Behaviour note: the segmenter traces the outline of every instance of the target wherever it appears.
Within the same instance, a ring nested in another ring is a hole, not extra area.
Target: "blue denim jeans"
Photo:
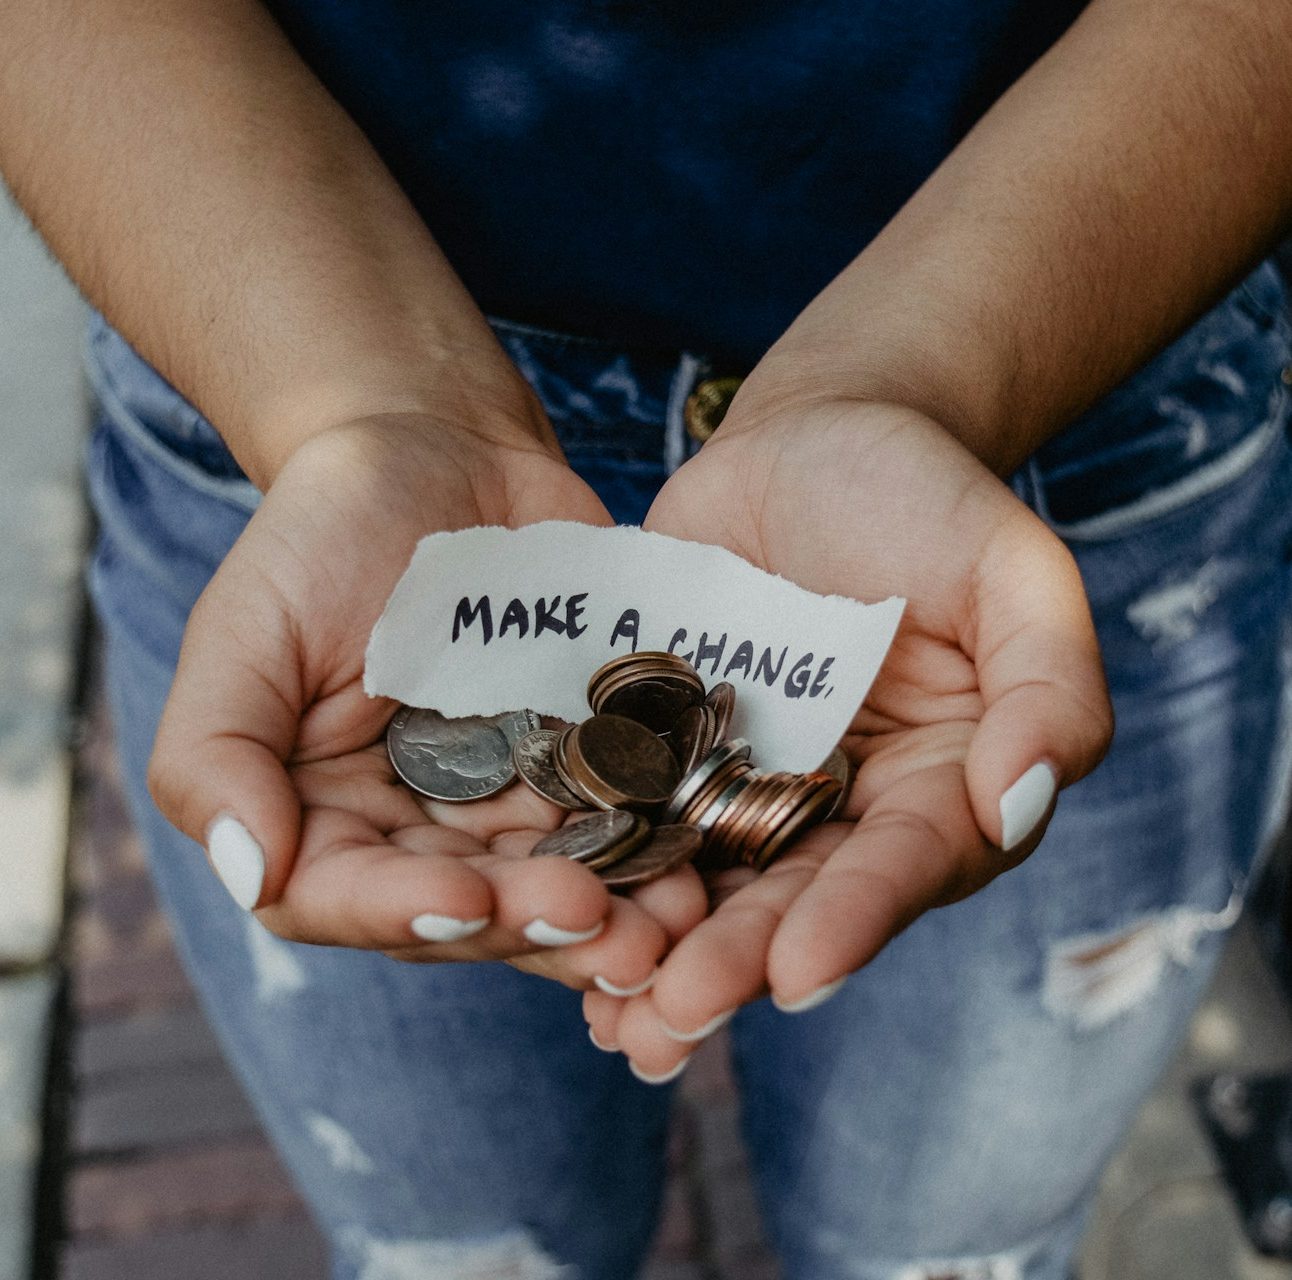
[[[789,1280],[916,1280],[932,1273],[984,1280],[1063,1280],[1100,1172],[1180,1037],[1207,980],[1284,795],[1292,477],[1282,284],[1264,267],[1151,365],[1032,459],[1011,483],[1070,545],[1086,578],[1120,726],[1106,763],[1063,795],[1047,838],[1032,859],[968,900],[923,917],[816,1012],[788,1017],[759,1001],[732,1024],[744,1123],[766,1219]],[[102,527],[91,582],[106,634],[110,688],[132,802],[188,966],[230,1056],[334,1248],[336,1277],[364,1279],[628,1280],[648,1243],[659,1201],[669,1090],[645,1086],[587,1041],[577,994],[499,965],[407,966],[375,954],[282,943],[236,907],[197,849],[164,822],[146,796],[143,772],[189,610],[258,502],[213,429],[104,325],[93,325],[88,358],[100,405],[89,476]],[[571,460],[621,521],[639,521],[661,481],[688,453],[679,410],[704,360],[633,352],[499,323],[501,339],[546,406]]]

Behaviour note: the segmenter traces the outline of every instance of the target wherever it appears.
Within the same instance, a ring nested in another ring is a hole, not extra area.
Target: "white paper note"
[[[869,605],[841,596],[821,596],[757,568],[729,551],[630,527],[601,528],[566,522],[546,522],[515,530],[488,526],[422,538],[369,640],[365,672],[366,692],[457,716],[525,708],[576,722],[588,717],[587,680],[604,661],[635,651],[668,650],[691,660],[708,686],[730,680],[737,694],[732,733],[750,740],[758,767],[802,771],[817,767],[841,737],[867,693],[892,642],[905,602],[897,597]]]

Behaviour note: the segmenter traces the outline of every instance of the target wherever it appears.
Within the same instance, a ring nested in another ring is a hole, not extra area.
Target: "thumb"
[[[214,869],[237,903],[247,910],[276,901],[286,883],[296,851],[301,821],[300,800],[284,766],[296,739],[301,711],[300,684],[291,627],[278,604],[265,596],[229,590],[226,563],[195,606],[185,632],[177,671],[162,717],[149,767],[148,787],[163,816],[205,847]]]
[[[1008,851],[1030,852],[1045,828],[1059,788],[1072,783],[1093,769],[1107,750],[1114,726],[1098,645],[1079,571],[1067,549],[1030,511],[1020,506],[1015,516],[1001,526],[978,565],[972,605],[975,622],[972,650],[985,709],[970,744],[966,765],[967,785],[977,825],[990,842]]]

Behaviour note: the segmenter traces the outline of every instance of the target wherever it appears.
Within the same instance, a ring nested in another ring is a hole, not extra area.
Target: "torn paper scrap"
[[[709,686],[726,679],[738,692],[732,734],[749,739],[761,768],[804,771],[817,767],[839,740],[865,697],[892,642],[905,602],[897,597],[873,604],[813,593],[751,564],[727,550],[625,526],[604,528],[568,522],[546,522],[514,530],[486,527],[430,535],[420,541],[369,640],[365,671],[365,691],[456,717],[526,708],[577,723],[590,714],[586,699],[587,680],[602,663],[626,653],[662,649],[687,658]]]

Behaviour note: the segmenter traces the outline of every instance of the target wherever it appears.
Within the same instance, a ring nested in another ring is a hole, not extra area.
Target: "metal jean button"
[[[683,414],[686,430],[693,439],[702,444],[712,436],[723,420],[735,395],[742,383],[743,378],[730,376],[701,380],[685,401]]]

